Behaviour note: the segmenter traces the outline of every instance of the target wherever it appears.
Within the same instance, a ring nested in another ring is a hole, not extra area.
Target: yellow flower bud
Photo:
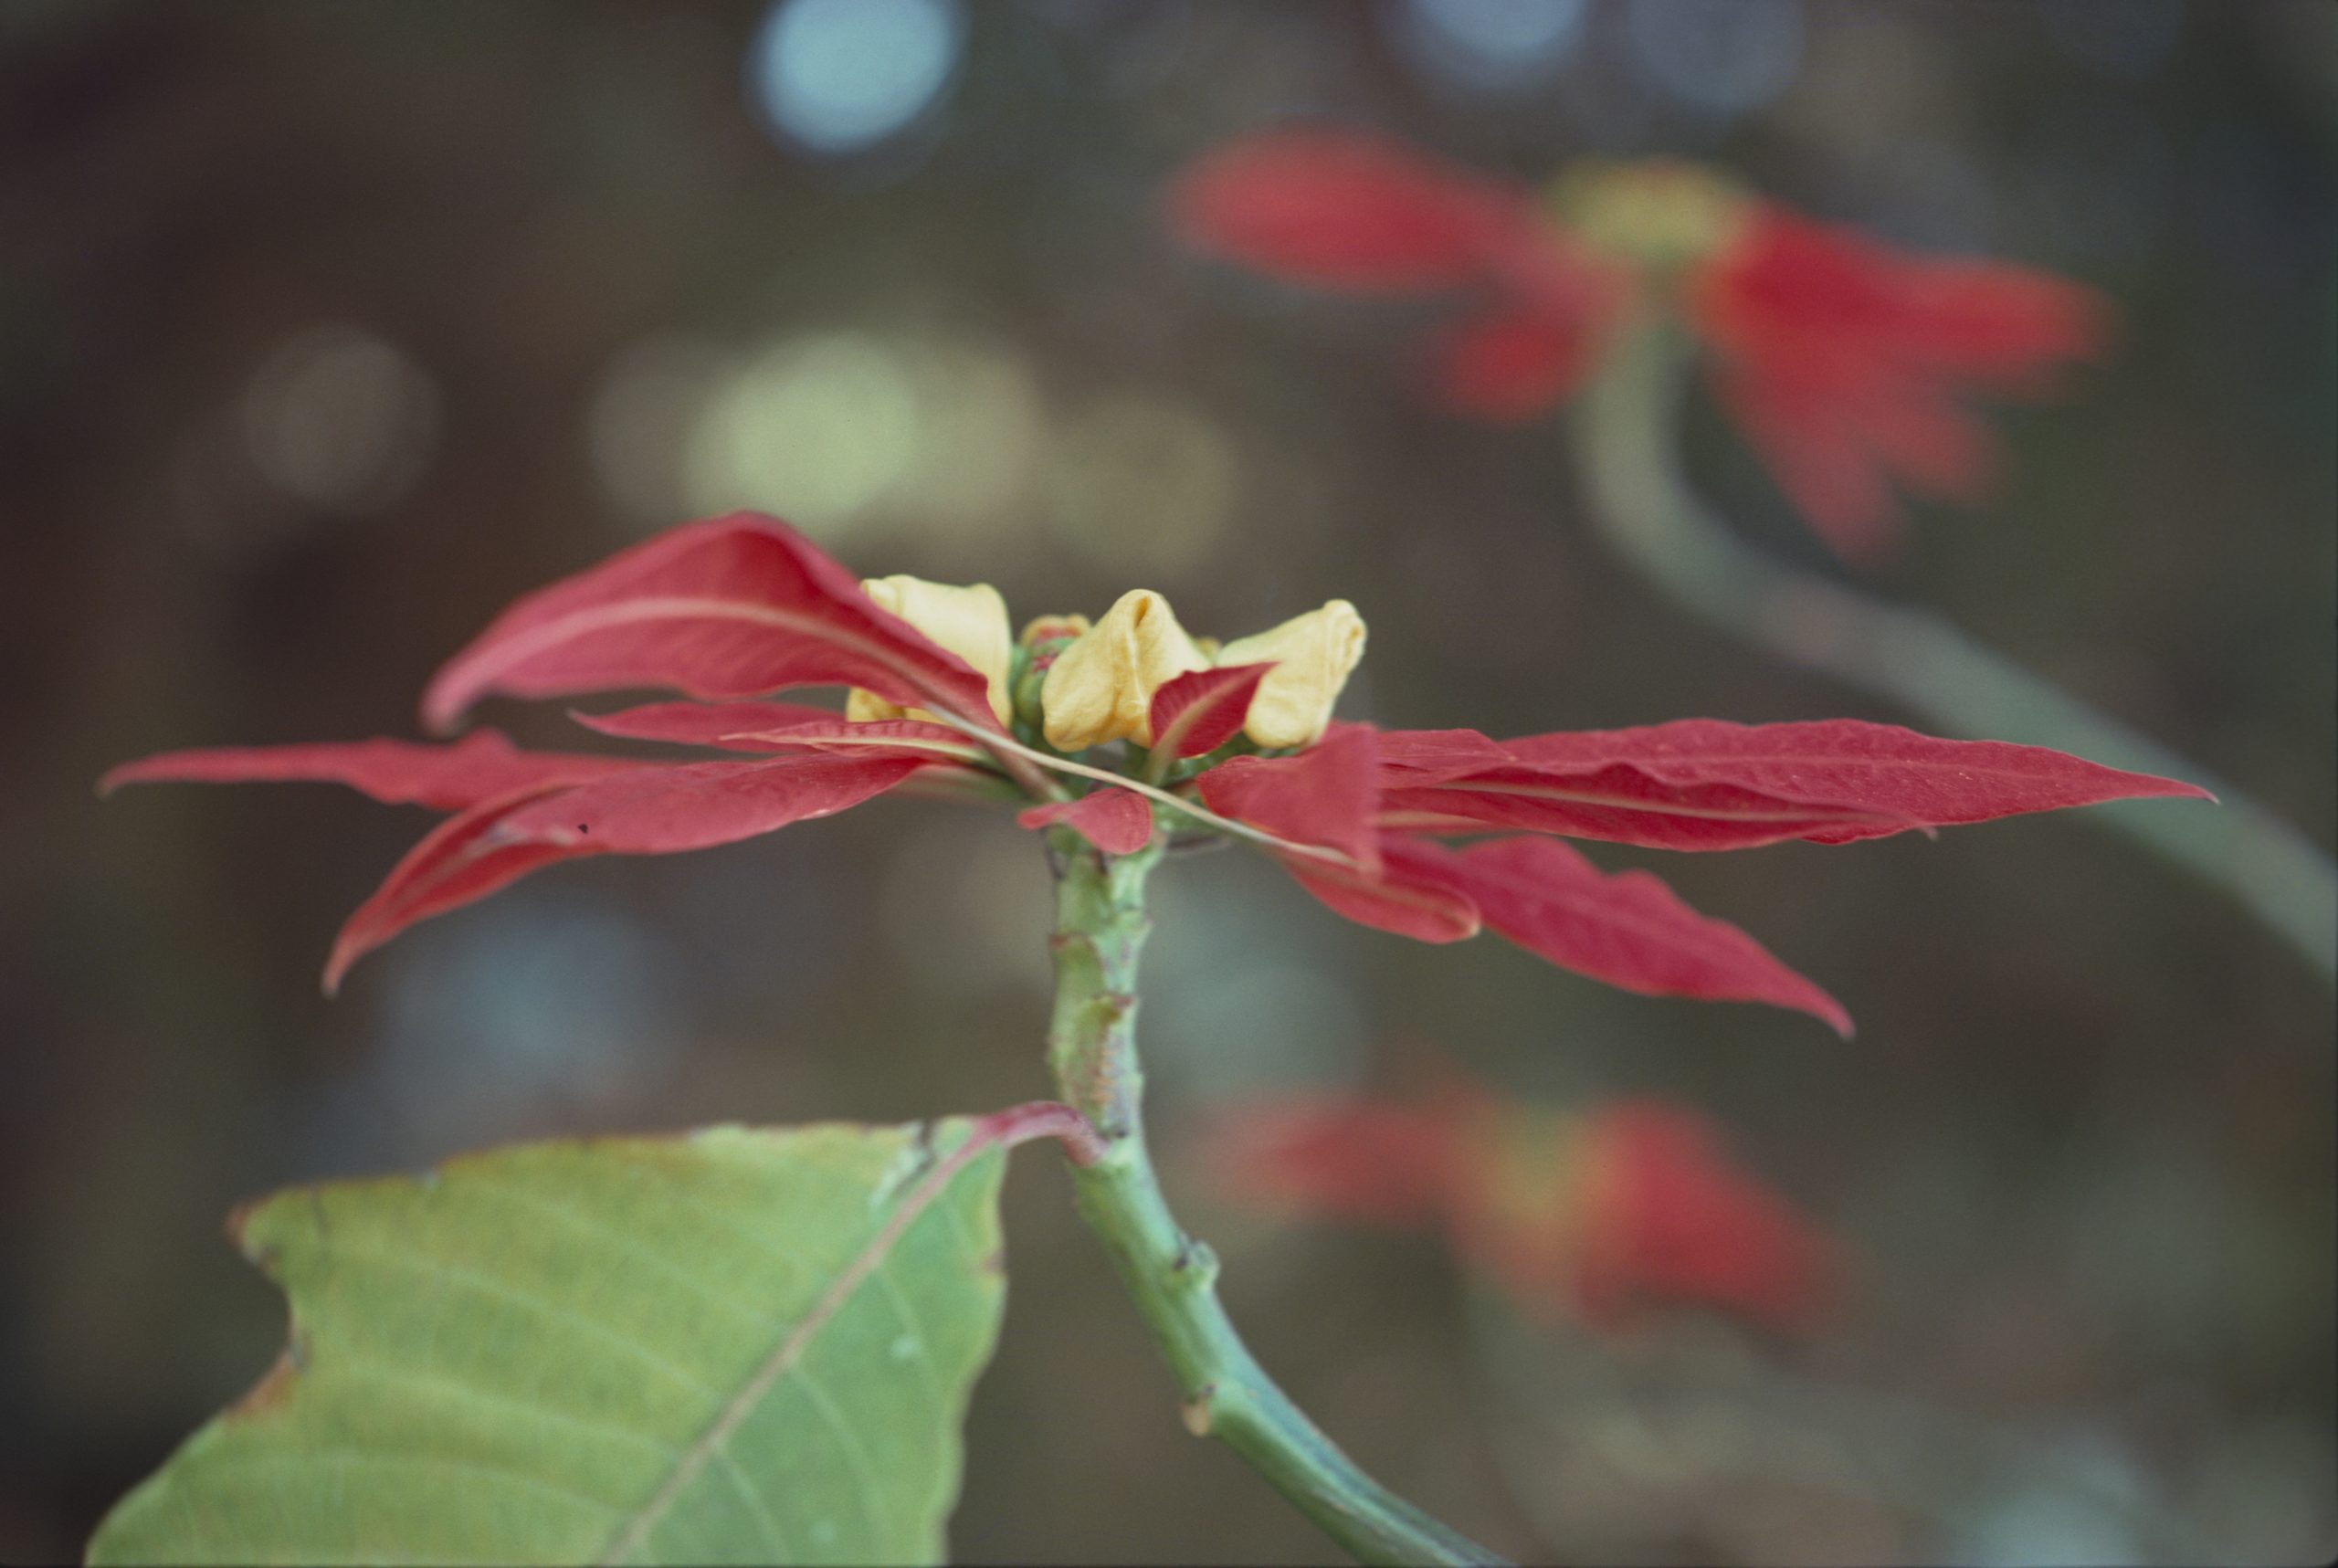
[[[1731,245],[1754,213],[1756,203],[1742,186],[1698,163],[1659,158],[1621,162],[1596,159],[1575,160],[1550,189],[1549,203],[1574,235],[1597,250],[1645,268],[1676,268],[1702,263]]]
[[[1012,664],[1012,638],[1006,607],[1001,595],[988,584],[955,587],[900,574],[862,581],[863,591],[879,607],[902,618],[936,644],[967,662],[986,679],[990,707],[1003,724],[1011,711],[1006,681]],[[848,693],[846,717],[853,721],[932,717],[925,710],[901,708],[869,691],[856,688]]]
[[[1180,626],[1165,598],[1150,590],[1133,590],[1121,597],[1094,626],[1063,649],[1047,673],[1041,694],[1045,736],[1051,746],[1069,752],[1125,737],[1151,744],[1150,702],[1157,688],[1180,675],[1208,668],[1208,661]]]
[[[1243,729],[1258,746],[1269,749],[1306,745],[1322,738],[1343,685],[1364,653],[1367,627],[1352,604],[1337,599],[1266,631],[1226,644],[1215,656],[1216,668],[1270,661],[1274,664],[1259,686]]]

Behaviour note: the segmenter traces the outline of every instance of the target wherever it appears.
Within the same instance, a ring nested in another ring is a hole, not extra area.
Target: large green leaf
[[[959,1429],[972,1383],[991,1353],[1005,1298],[995,1200],[1004,1159],[987,1123],[952,1121],[927,1127],[715,1128],[686,1137],[540,1143],[462,1158],[429,1174],[290,1190],[258,1203],[234,1222],[238,1244],[289,1295],[290,1343],[277,1365],[239,1404],[202,1428],[104,1520],[89,1551],[96,1563],[692,1562],[824,1563],[938,1561],[962,1467]]]

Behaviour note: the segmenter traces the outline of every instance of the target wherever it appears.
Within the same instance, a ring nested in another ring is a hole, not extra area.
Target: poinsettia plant
[[[715,1129],[684,1138],[530,1145],[457,1160],[427,1178],[340,1184],[268,1198],[237,1217],[237,1238],[290,1297],[292,1332],[278,1367],[114,1509],[90,1548],[95,1560],[884,1561],[938,1557],[958,1474],[957,1422],[995,1335],[1002,1296],[995,1195],[1005,1151],[1037,1137],[1061,1144],[1078,1201],[1175,1373],[1190,1427],[1224,1439],[1343,1545],[1367,1561],[1482,1561],[1482,1550],[1374,1484],[1290,1402],[1248,1353],[1216,1299],[1214,1258],[1171,1216],[1146,1152],[1134,1030],[1147,878],[1173,847],[1229,837],[1266,853],[1335,913],[1430,943],[1491,931],[1553,963],[1637,992],[1793,1007],[1849,1032],[1841,1006],[1733,925],[1693,912],[1647,871],[1602,872],[1570,839],[1705,852],[1802,840],[1831,845],[2134,795],[2200,795],[2196,787],[2026,746],[1944,741],[1854,721],[1747,726],[1710,720],[1499,741],[1469,729],[1385,730],[1332,717],[1367,632],[1343,600],[1222,645],[1190,636],[1158,593],[1132,590],[1099,616],[1042,616],[1016,634],[995,589],[854,575],[778,521],[745,512],[679,528],[519,600],[437,674],[422,700],[426,725],[448,731],[480,699],[664,689],[682,698],[575,718],[599,735],[706,747],[705,760],[517,749],[498,734],[170,752],[118,767],[105,782],[322,780],[447,814],[347,921],[324,965],[327,987],[395,933],[563,860],[710,848],[900,792],[997,804],[1039,837],[1058,884],[1050,1063],[1061,1100],[904,1128]],[[1627,1170],[1697,1165],[1697,1134],[1643,1114],[1605,1133]],[[1523,1230],[1476,1227],[1472,1247],[1524,1277],[1541,1267]],[[847,688],[841,711],[773,700],[807,685]],[[1376,1133],[1326,1123],[1317,1132],[1363,1151]]]
[[[1224,1202],[1292,1216],[1441,1235],[1458,1259],[1502,1292],[1526,1319],[1614,1330],[1664,1308],[1704,1309],[1779,1334],[1808,1333],[1829,1315],[1841,1270],[1835,1245],[1817,1226],[1729,1157],[1721,1128],[1699,1110],[1659,1097],[1635,1097],[1577,1109],[1511,1100],[1445,1066],[1426,1090],[1406,1096],[1315,1092],[1248,1100],[1217,1110],[1198,1162]]]
[[[1957,403],[1960,394],[2038,395],[2063,366],[2101,351],[2110,310],[2089,289],[2014,264],[1914,256],[1759,197],[1701,165],[1659,160],[1620,166],[1576,163],[1545,194],[1485,177],[1378,137],[1332,130],[1273,132],[1231,143],[1185,171],[1171,197],[1177,227],[1197,248],[1301,284],[1373,295],[1472,291],[1486,300],[1436,345],[1429,372],[1441,397],[1459,412],[1504,424],[1526,421],[1576,392],[1621,337],[1651,313],[1677,318],[1698,340],[1714,391],[1801,513],[1840,554],[1867,560],[1890,542],[1901,525],[1888,487],[1893,479],[1946,499],[1975,500],[1996,475],[1996,445]]]
[[[1908,534],[1899,492],[1971,506],[1987,500],[2004,475],[2000,442],[1971,404],[2046,397],[2111,341],[2113,310],[2101,294],[2077,281],[2004,260],[1920,254],[1795,210],[1711,166],[1672,159],[1574,160],[1539,184],[1496,176],[1374,132],[1302,125],[1240,135],[1189,163],[1165,189],[1165,220],[1189,251],[1301,288],[1369,298],[1417,297],[1452,301],[1459,318],[1430,339],[1420,374],[1442,405],[1467,418],[1520,429],[1555,411],[1584,487],[1576,515],[1676,605],[1789,663],[1807,666],[1955,734],[2020,739],[2145,772],[2212,783],[2227,808],[2213,821],[2118,808],[2091,816],[2224,890],[2331,983],[2338,983],[2338,867],[2309,837],[2238,789],[1933,615],[1874,597],[1835,575],[1790,564],[1754,546],[1687,482],[1680,409],[1701,383],[1789,504],[1840,562],[1866,570],[1883,565]]]

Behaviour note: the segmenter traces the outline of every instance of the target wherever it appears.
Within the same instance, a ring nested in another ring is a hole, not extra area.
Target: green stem
[[[1141,1115],[1143,1079],[1134,1041],[1136,966],[1150,924],[1143,907],[1145,881],[1163,853],[1160,839],[1133,856],[1105,857],[1061,826],[1048,835],[1057,872],[1058,921],[1051,941],[1057,987],[1048,1052],[1060,1093],[1098,1131],[1101,1151],[1071,1169],[1079,1211],[1108,1252],[1178,1381],[1187,1427],[1227,1443],[1339,1544],[1365,1563],[1493,1563],[1501,1560],[1383,1489],[1364,1473],[1290,1401],[1245,1347],[1216,1296],[1216,1261],[1206,1246],[1185,1235],[1165,1204],[1146,1150]]]
[[[2304,835],[2228,784],[2082,702],[1933,614],[1882,604],[1841,584],[1779,564],[1743,542],[1684,484],[1673,435],[1686,388],[1690,347],[1675,329],[1651,325],[1617,351],[1574,411],[1569,428],[1575,458],[1591,494],[1590,515],[1609,543],[1684,608],[1784,658],[1900,704],[1955,732],[2052,746],[2113,767],[2182,778],[2213,791],[2223,804],[2221,811],[2176,811],[2153,801],[2111,803],[2087,812],[2088,818],[2123,832],[2229,894],[2304,957],[2324,982],[2338,981],[2338,865]]]

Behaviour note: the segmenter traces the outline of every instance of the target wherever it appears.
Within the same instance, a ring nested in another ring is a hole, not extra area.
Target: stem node
[[[1178,1382],[1186,1429],[1227,1443],[1338,1543],[1364,1562],[1377,1563],[1490,1563],[1501,1560],[1382,1488],[1354,1465],[1275,1384],[1245,1347],[1215,1294],[1219,1262],[1207,1246],[1186,1236],[1168,1209],[1148,1154],[1141,1120],[1143,1077],[1134,1040],[1137,963],[1149,926],[1143,902],[1144,882],[1164,851],[1164,837],[1130,856],[1103,856],[1064,826],[1048,830],[1049,858],[1058,873],[1058,930],[1051,942],[1057,984],[1048,1054],[1062,1095],[1099,1137],[1095,1158],[1074,1163],[1073,1187],[1080,1213],[1111,1258]]]

